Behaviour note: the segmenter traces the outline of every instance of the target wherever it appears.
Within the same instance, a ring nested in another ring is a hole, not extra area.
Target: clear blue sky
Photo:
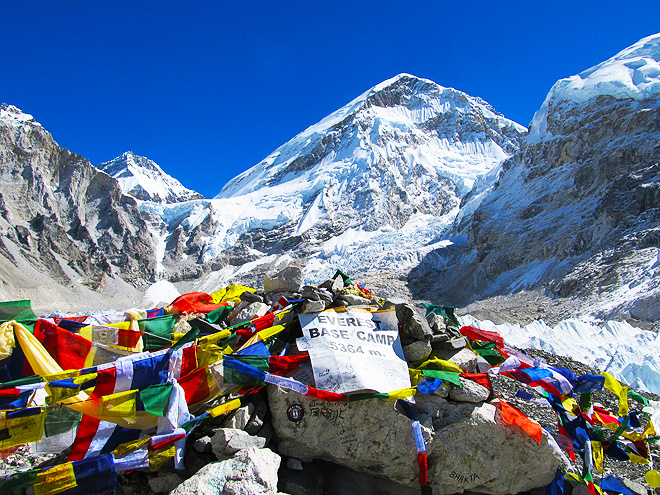
[[[129,150],[155,160],[164,170],[208,198],[214,196],[229,179],[258,162],[283,143],[376,84],[399,73],[410,73],[485,99],[506,116],[526,126],[554,82],[595,65],[642,38],[660,31],[660,1],[461,2],[457,1],[251,1],[75,1],[3,0],[0,4],[0,99],[34,115],[60,144],[98,164]]]

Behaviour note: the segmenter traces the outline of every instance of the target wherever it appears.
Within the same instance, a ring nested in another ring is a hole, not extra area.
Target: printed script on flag
[[[363,390],[371,390],[382,393],[386,393],[411,387],[407,364],[404,358],[400,339],[395,311],[391,310],[374,312],[356,310],[343,312],[327,311],[314,314],[299,314],[304,337],[297,339],[298,349],[309,353],[317,388],[337,393],[345,393]]]

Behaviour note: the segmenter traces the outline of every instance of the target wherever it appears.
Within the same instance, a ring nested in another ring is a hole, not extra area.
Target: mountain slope
[[[175,203],[198,199],[204,199],[202,195],[183,186],[180,182],[164,172],[155,162],[144,157],[136,155],[132,152],[128,151],[113,160],[101,164],[96,167],[118,180],[123,193],[130,195],[140,200],[162,203]]]
[[[554,85],[530,126],[530,133],[518,153],[504,163],[496,185],[473,213],[462,216],[454,230],[466,235],[468,242],[464,247],[453,246],[434,252],[410,277],[419,294],[428,293],[431,278],[440,276],[454,289],[451,293],[439,285],[434,287],[436,297],[449,298],[459,305],[484,297],[531,288],[545,288],[556,297],[578,297],[584,302],[582,310],[603,317],[622,316],[655,320],[660,318],[657,260],[660,237],[660,35],[644,39],[604,62],[578,75],[559,81]]]
[[[154,279],[156,262],[151,254],[153,243],[134,199],[123,195],[116,181],[92,166],[89,161],[60,147],[48,132],[29,115],[10,105],[0,104],[0,271],[3,282],[0,288],[0,295],[4,300],[32,298],[34,308],[80,308],[103,301],[113,307],[125,304],[126,297],[137,292],[130,287]]]
[[[456,215],[461,198],[470,190],[475,181],[517,150],[526,129],[501,115],[482,100],[407,74],[401,74],[376,86],[283,145],[258,164],[229,182],[213,201],[194,202],[186,213],[182,206],[148,205],[151,214],[166,220],[165,253],[177,252],[176,259],[166,253],[163,259],[167,270],[183,270],[198,277],[200,264],[216,271],[208,283],[218,283],[240,274],[241,265],[252,262],[266,266],[282,256],[306,266],[307,279],[315,280],[334,271],[338,265],[354,272],[385,268],[395,263],[400,268],[414,266],[444,235]]]

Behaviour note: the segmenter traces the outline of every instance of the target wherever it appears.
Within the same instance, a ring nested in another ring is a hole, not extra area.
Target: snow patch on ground
[[[181,295],[176,287],[170,282],[165,280],[161,280],[151,285],[145,292],[145,306],[150,307],[154,307],[160,303],[165,303],[169,304]]]

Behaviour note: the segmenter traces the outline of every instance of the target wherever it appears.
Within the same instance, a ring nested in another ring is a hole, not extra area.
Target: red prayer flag
[[[482,330],[475,327],[469,326],[465,326],[460,329],[460,333],[468,337],[473,340],[478,340],[490,342],[495,342],[499,348],[504,344],[503,338],[496,332]]]
[[[208,313],[222,307],[230,305],[232,303],[225,302],[217,304],[212,304],[212,297],[206,293],[198,292],[194,292],[192,293],[184,294],[173,301],[171,313]]]
[[[530,436],[540,444],[542,439],[542,427],[538,423],[531,420],[519,410],[499,398],[499,402],[502,418],[506,424],[518,426],[526,432]],[[498,405],[494,401],[494,405]]]
[[[207,368],[201,368],[180,378],[178,382],[184,390],[186,401],[189,405],[197,403],[209,397],[210,391],[207,380]]]
[[[306,395],[307,396],[319,399],[324,401],[331,402],[347,402],[349,398],[345,395],[322,390],[311,387],[308,387],[308,391]]]
[[[78,428],[76,437],[67,460],[68,460],[69,462],[83,460],[99,428],[100,420],[92,417],[84,413]]]
[[[302,362],[309,360],[309,355],[306,351],[295,355],[285,356],[269,356],[269,372],[276,375],[285,375],[286,373],[294,371]]]
[[[65,329],[61,328],[50,322],[39,318],[35,326],[34,335],[42,344],[48,352],[63,369],[81,369],[85,368],[85,360],[91,349],[92,343],[86,339]]]
[[[417,454],[419,469],[419,482],[421,486],[428,486],[428,461],[426,453],[419,453]]]

